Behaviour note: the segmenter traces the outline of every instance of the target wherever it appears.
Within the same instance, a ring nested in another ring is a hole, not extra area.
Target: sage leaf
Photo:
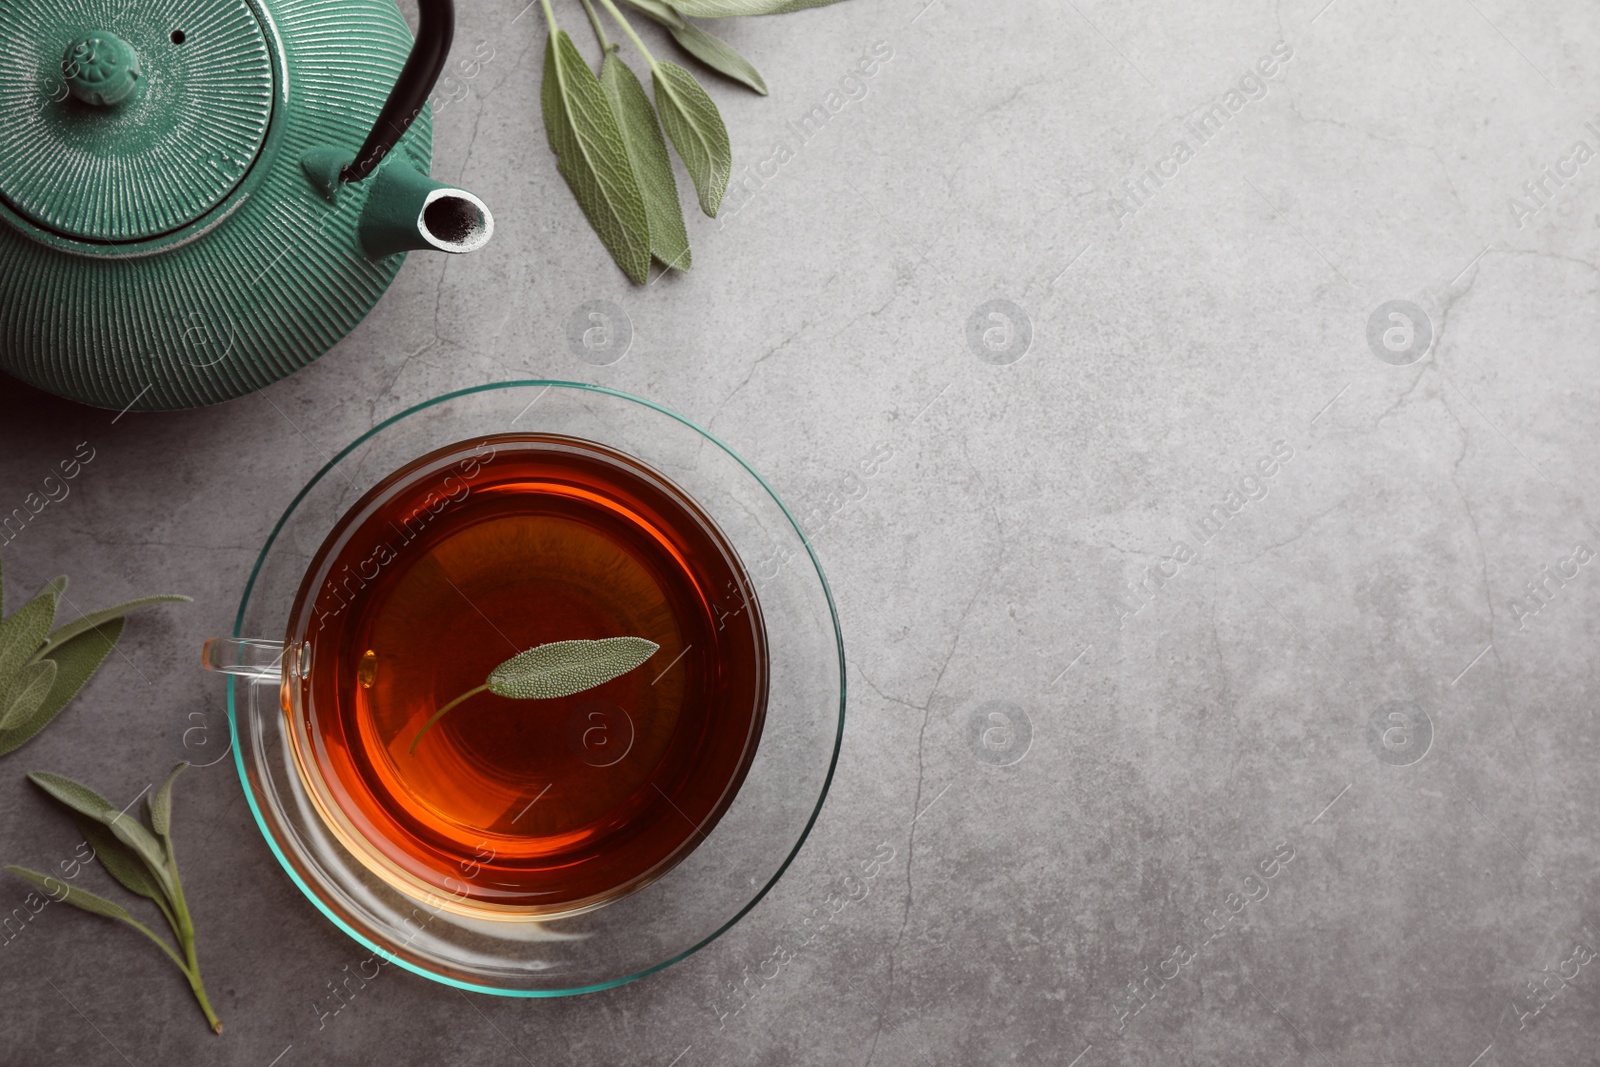
[[[689,71],[669,61],[658,61],[652,67],[655,102],[664,127],[693,181],[703,213],[711,218],[716,216],[731,173],[731,146],[726,128],[715,104]]]
[[[65,575],[60,575],[47,584],[44,591],[53,591],[57,598],[58,604],[60,599],[64,594],[68,584],[68,577]]]
[[[47,656],[48,661],[56,663],[58,668],[52,688],[42,704],[29,715],[21,716],[0,731],[0,757],[28,742],[52,720],[93,675],[114,646],[124,629],[125,619],[116,619],[111,622],[63,642],[51,649]]]
[[[681,18],[678,25],[666,24],[670,34],[683,49],[712,69],[764,96],[768,95],[768,88],[758,70],[734,48],[716,36]]]
[[[50,632],[41,655],[49,655],[53,649],[79,635],[99,627],[112,620],[121,618],[136,609],[158,603],[179,602],[191,602],[192,598],[180,595],[154,595],[135,599],[114,606],[91,612]]]
[[[148,898],[164,906],[166,902],[165,892],[161,884],[150,877],[137,853],[115,837],[102,823],[74,811],[73,817],[81,834],[94,851],[96,858],[115,880],[134,893]]]
[[[672,6],[682,15],[711,18],[783,14],[830,5],[840,0],[672,0]]]
[[[653,108],[638,78],[613,50],[607,52],[602,64],[600,82],[615,114],[631,166],[639,186],[648,221],[649,253],[665,265],[680,270],[688,270],[693,262],[677,188],[665,142]]]
[[[108,827],[115,836],[135,853],[168,894],[172,892],[167,853],[161,842],[136,818],[122,813],[92,789],[62,776],[36,771],[28,774],[28,779],[62,804]]]
[[[28,774],[27,778],[60,803],[107,826],[119,814],[118,809],[106,799],[91,789],[70,779],[47,772],[36,771]]]
[[[134,816],[119,813],[106,823],[116,837],[135,851],[151,875],[155,877],[169,894],[173,891],[172,878],[168,852],[163,844]]]
[[[616,118],[599,83],[566,32],[553,27],[548,37],[541,98],[547,137],[560,171],[590,224],[619,267],[636,283],[647,281],[650,259],[650,238],[647,212]]]
[[[139,820],[123,814],[92,789],[64,777],[35,771],[28,778],[71,810],[76,822],[104,866],[124,888],[154,901],[171,927],[181,954],[118,904],[58,879],[16,866],[6,867],[45,891],[54,900],[69,903],[81,909],[126,923],[158,946],[183,974],[212,1031],[221,1034],[224,1026],[213,1009],[204,988],[195,947],[195,933],[174,858]],[[170,828],[170,790],[174,778],[187,764],[177,765],[150,802],[152,818],[164,831]]]
[[[149,799],[149,809],[152,829],[164,839],[169,838],[171,819],[171,793],[174,782],[178,775],[191,764],[187,761],[183,761],[175,765],[161,786]]]
[[[0,697],[0,730],[10,727],[12,723],[22,721],[33,714],[47,697],[59,670],[55,661],[45,660],[24,667],[15,675]]]
[[[0,682],[7,680],[35,655],[46,640],[56,607],[55,593],[48,588],[0,624]]]
[[[7,865],[7,870],[24,878],[41,889],[53,900],[67,903],[86,911],[102,916],[133,923],[132,916],[121,906],[96,894],[69,884],[53,876],[49,876],[15,865]]]
[[[636,637],[615,637],[597,640],[566,640],[541,645],[512,657],[492,671],[487,682],[488,689],[495,694],[513,699],[551,699],[574,694],[595,687],[631,671],[646,661],[660,646],[654,642]]]
[[[663,0],[625,0],[629,4],[660,24],[670,27],[684,25],[685,21],[682,16]]]
[[[520,653],[496,667],[485,683],[457,697],[434,712],[412,740],[409,751],[414,754],[423,736],[450,710],[471,697],[486,691],[511,699],[551,699],[571,695],[600,685],[632,670],[647,660],[660,646],[654,642],[636,637],[617,637],[595,640],[567,640],[540,645]]]

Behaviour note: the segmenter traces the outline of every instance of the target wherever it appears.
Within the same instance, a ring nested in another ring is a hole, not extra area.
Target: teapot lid
[[[266,138],[277,88],[266,28],[247,0],[8,0],[0,6],[0,199],[37,226],[70,239],[109,244],[147,240],[187,226],[226,199],[248,173]]]

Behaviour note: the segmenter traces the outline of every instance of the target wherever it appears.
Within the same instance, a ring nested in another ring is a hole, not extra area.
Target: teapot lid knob
[[[76,99],[92,106],[103,107],[116,105],[130,96],[138,88],[141,75],[140,60],[129,44],[110,32],[98,31],[79,38],[69,45],[62,59],[62,72],[67,88]]]
[[[267,152],[268,133],[276,115],[305,115],[304,100],[290,100],[286,78],[278,74],[276,29],[268,33],[267,8],[324,9],[330,0],[0,0],[0,231],[16,225],[44,241],[86,255],[125,255],[133,243],[173,239],[243,192],[244,179]],[[340,0],[364,10],[385,8],[384,0]],[[0,297],[0,322],[12,310]],[[369,70],[364,57],[353,69]]]

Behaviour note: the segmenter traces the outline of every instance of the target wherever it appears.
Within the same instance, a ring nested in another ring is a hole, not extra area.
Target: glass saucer
[[[228,707],[235,760],[248,803],[270,848],[296,885],[334,924],[383,960],[460,989],[517,997],[559,996],[610,988],[664,968],[708,944],[755,906],[788,867],[816,819],[832,776],[844,729],[844,656],[835,608],[820,566],[791,514],[763,479],[721,441],[676,413],[636,397],[581,383],[536,380],[498,383],[449,393],[394,415],[345,447],[300,490],[267,539],[245,588],[233,635],[283,635],[300,581],[331,528],[373,485],[420,455],[475,436],[512,432],[559,434],[594,442],[642,461],[683,490],[712,519],[742,563],[757,596],[766,630],[769,686],[765,721],[756,754],[734,800],[688,855],[647,886],[590,911],[554,918],[488,918],[451,908],[446,898],[398,890],[345,847],[320,814],[293,757],[278,685],[229,676]]]

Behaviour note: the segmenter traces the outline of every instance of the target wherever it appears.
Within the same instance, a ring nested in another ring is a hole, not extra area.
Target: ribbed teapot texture
[[[352,160],[394,85],[413,43],[392,0],[9,0],[0,5],[0,370],[61,396],[110,409],[158,410],[212,404],[261,388],[310,363],[347,334],[375,305],[413,247],[465,252],[485,241],[492,223],[480,200],[428,179],[432,133],[426,107],[369,180],[339,183],[340,166]],[[417,233],[424,212],[449,224],[447,240]]]

